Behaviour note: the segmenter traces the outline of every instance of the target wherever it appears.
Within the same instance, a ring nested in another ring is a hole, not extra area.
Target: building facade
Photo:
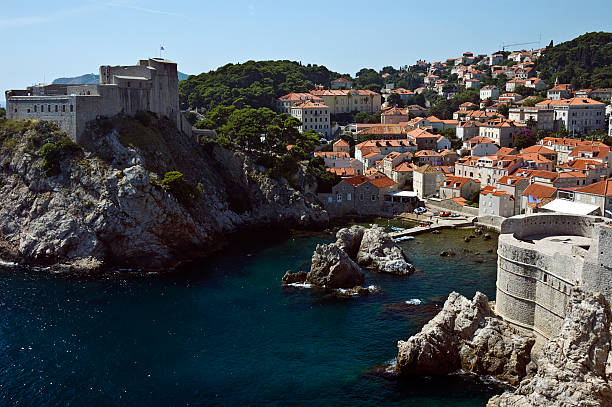
[[[7,119],[34,119],[54,122],[74,140],[79,141],[88,123],[103,115],[109,117],[122,113],[130,115],[146,111],[154,112],[161,117],[166,117],[176,124],[180,123],[180,116],[178,92],[178,76],[176,63],[162,58],[153,58],[146,60],[141,60],[135,66],[100,66],[100,83],[96,85],[42,85],[30,87],[24,90],[6,90]]]

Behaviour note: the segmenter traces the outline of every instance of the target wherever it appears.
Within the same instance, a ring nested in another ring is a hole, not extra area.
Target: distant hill
[[[314,84],[321,84],[329,88],[331,80],[341,77],[339,73],[328,70],[325,66],[317,65],[303,65],[298,62],[286,60],[271,61],[250,61],[240,64],[228,64],[209,72],[191,76],[179,85],[179,95],[182,107],[194,107],[212,109],[219,105],[235,105],[239,107],[247,105],[256,108],[264,107],[273,108],[278,97],[291,92],[307,92],[314,88]]]
[[[52,84],[67,84],[74,85],[99,84],[99,75],[93,74],[87,74],[75,77],[70,77],[58,78],[53,80]],[[178,78],[179,82],[188,79],[189,75],[178,71]]]
[[[558,77],[560,83],[572,83],[576,89],[587,88],[612,88],[612,33],[606,32],[592,32],[580,36],[572,40],[551,47],[547,47],[544,55],[537,60],[535,70],[540,72],[539,77],[543,79],[548,85],[552,86]]]

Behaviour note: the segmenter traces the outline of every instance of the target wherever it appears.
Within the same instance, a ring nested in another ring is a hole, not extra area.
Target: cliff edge
[[[49,266],[58,270],[93,270],[110,267],[124,267],[147,270],[168,270],[183,261],[204,256],[226,243],[226,235],[241,230],[269,225],[304,226],[327,222],[328,217],[313,195],[295,190],[284,181],[271,178],[245,153],[227,150],[212,143],[204,146],[178,132],[171,122],[144,113],[134,118],[119,116],[90,123],[83,146],[73,143],[50,122],[0,120],[0,258],[26,264]]]

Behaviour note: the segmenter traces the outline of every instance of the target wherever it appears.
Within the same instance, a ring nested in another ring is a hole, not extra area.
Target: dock
[[[423,223],[428,223],[428,225],[424,227],[418,226],[400,231],[393,232],[389,233],[390,237],[394,239],[406,236],[412,236],[423,233],[431,232],[435,230],[474,226],[474,217],[446,218],[433,217],[426,220],[422,220]]]

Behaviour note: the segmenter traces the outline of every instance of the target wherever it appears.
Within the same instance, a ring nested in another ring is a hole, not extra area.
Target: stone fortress
[[[131,115],[144,111],[149,111],[168,118],[181,127],[183,122],[179,109],[177,63],[161,58],[153,58],[146,60],[141,60],[135,66],[100,66],[100,85],[41,85],[29,87],[25,90],[6,90],[6,113],[8,119],[34,119],[54,122],[75,141],[79,142],[88,122],[102,116],[110,117],[120,113]]]
[[[589,291],[597,291],[603,293],[608,298],[612,297],[612,236],[612,228],[605,218],[586,216],[555,214],[537,214],[535,215],[521,215],[506,219],[502,224],[498,247],[498,265],[496,291],[496,312],[517,329],[533,332],[538,340],[548,340],[558,332],[566,316],[567,305],[573,289],[579,287]]]

